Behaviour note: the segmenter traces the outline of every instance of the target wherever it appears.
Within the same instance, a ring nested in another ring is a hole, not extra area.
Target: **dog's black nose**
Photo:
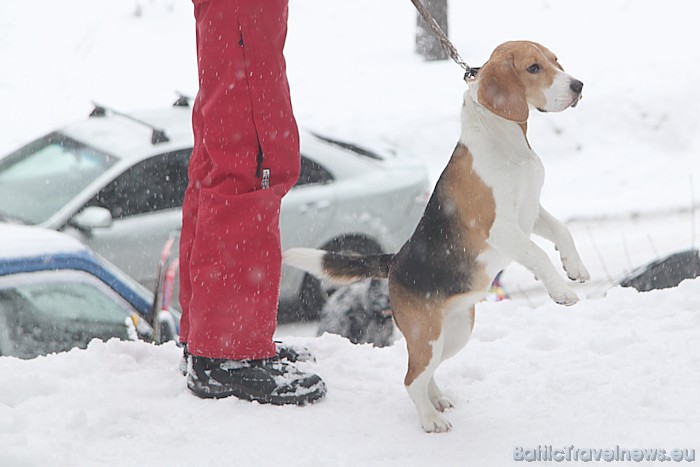
[[[579,81],[580,80],[573,79],[570,85],[570,89],[577,93],[581,93],[584,85],[583,82]]]

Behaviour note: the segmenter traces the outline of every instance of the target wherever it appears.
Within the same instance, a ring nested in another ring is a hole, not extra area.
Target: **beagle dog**
[[[461,135],[450,160],[440,177],[422,218],[412,236],[396,254],[362,256],[300,248],[288,249],[283,256],[285,263],[341,284],[371,277],[388,277],[393,316],[406,341],[409,361],[404,383],[418,413],[422,427],[427,432],[447,432],[452,424],[440,413],[454,405],[440,390],[433,377],[440,363],[456,354],[467,343],[473,329],[476,303],[484,298],[494,277],[513,260],[530,270],[543,283],[552,299],[561,305],[573,305],[579,298],[558,272],[545,252],[530,239],[533,233],[553,242],[559,252],[564,269],[571,280],[583,282],[590,278],[567,228],[540,205],[540,194],[544,179],[544,165],[527,140],[527,121],[531,107],[544,112],[559,112],[576,105],[582,97],[583,83],[564,72],[555,55],[541,44],[525,41],[514,41],[500,45],[468,85],[463,101]]]

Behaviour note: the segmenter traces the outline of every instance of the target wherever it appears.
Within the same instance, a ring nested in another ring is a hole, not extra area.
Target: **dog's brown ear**
[[[478,101],[489,110],[502,118],[521,123],[527,121],[529,113],[524,87],[516,74],[512,58],[503,56],[496,58],[491,58],[478,73]]]

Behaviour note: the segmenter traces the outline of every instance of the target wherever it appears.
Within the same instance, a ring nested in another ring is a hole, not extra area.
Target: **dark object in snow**
[[[393,344],[394,326],[389,298],[388,281],[383,279],[370,279],[341,288],[331,295],[322,310],[318,330],[318,336],[326,332],[340,335],[347,338],[354,344],[371,343],[379,348]]]
[[[655,261],[632,272],[624,279],[619,283],[623,287],[632,287],[639,291],[647,291],[674,287],[684,280],[694,278],[700,276],[700,256],[698,250],[693,249],[673,254],[667,257]]]
[[[415,41],[416,52],[428,61],[446,60],[450,57],[441,44],[440,40],[432,31],[430,27],[419,13],[417,16],[417,25]],[[448,34],[448,9],[447,0],[421,0],[425,7],[446,35]]]
[[[326,393],[326,385],[318,375],[301,371],[290,361],[274,357],[269,359],[236,361],[203,357],[190,355],[187,376],[187,387],[200,398],[222,398],[232,396],[246,400],[277,405],[306,405],[322,399]]]

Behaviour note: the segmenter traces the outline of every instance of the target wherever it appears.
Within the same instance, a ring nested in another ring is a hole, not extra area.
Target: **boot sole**
[[[310,391],[300,395],[290,396],[284,396],[262,393],[258,393],[242,386],[221,386],[219,391],[211,391],[210,387],[201,384],[188,378],[187,383],[188,389],[200,398],[209,399],[219,399],[233,396],[239,399],[258,402],[263,404],[282,405],[291,405],[304,406],[318,401],[324,397],[326,393],[326,385],[321,381],[311,388],[304,388]]]

